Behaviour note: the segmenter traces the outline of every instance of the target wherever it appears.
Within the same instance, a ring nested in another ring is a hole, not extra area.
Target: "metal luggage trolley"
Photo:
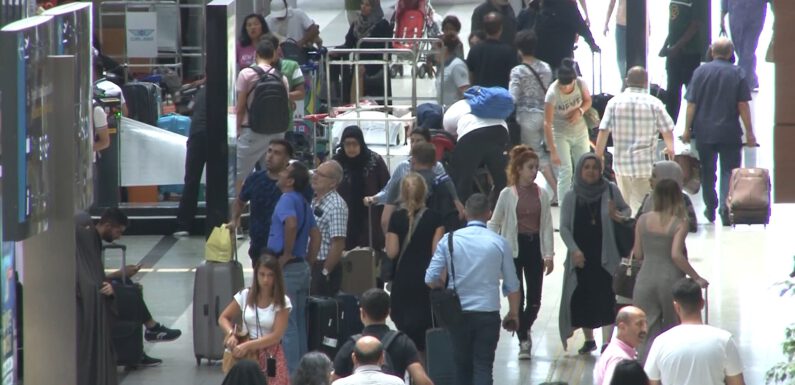
[[[412,42],[416,44],[411,48],[381,48],[333,49],[328,51],[329,56],[334,55],[347,55],[347,58],[336,60],[325,60],[326,74],[330,73],[330,65],[352,65],[355,94],[354,105],[347,107],[328,108],[333,112],[340,113],[354,111],[355,117],[341,117],[324,114],[308,116],[307,119],[317,123],[324,128],[324,134],[329,146],[333,146],[330,126],[339,121],[356,121],[361,127],[361,122],[368,121],[379,121],[384,123],[386,155],[385,155],[387,167],[392,170],[391,144],[390,137],[394,134],[390,130],[390,123],[416,123],[414,114],[419,100],[431,99],[440,102],[440,94],[433,98],[419,97],[417,93],[417,63],[422,52],[434,53],[434,50],[424,51],[419,50],[422,42],[434,43],[441,40],[434,38],[362,38],[359,43],[370,42],[389,44],[395,42]],[[411,97],[390,96],[386,91],[383,100],[384,105],[361,105],[359,65],[381,65],[384,69],[384,90],[389,90],[389,67],[395,63],[411,63],[412,75]],[[391,116],[390,112],[399,108],[408,109],[412,113],[404,117]],[[362,117],[361,112],[383,110],[383,117]],[[327,101],[332,101],[332,89],[330,77],[326,76]],[[361,59],[359,55],[382,55],[381,59]],[[399,100],[409,100],[411,104],[405,105],[393,104]],[[441,71],[443,77],[443,67]]]
[[[121,25],[126,36],[128,19],[130,15],[138,13],[156,13],[157,54],[153,57],[141,57],[141,61],[149,61],[149,63],[140,62],[134,63],[130,61],[131,57],[125,40],[121,55],[107,55],[113,59],[119,61],[124,70],[125,79],[128,77],[128,68],[152,68],[163,67],[173,69],[182,78],[182,66],[183,60],[181,28],[180,6],[175,0],[137,0],[131,1],[123,0],[121,1],[102,1],[99,6],[99,20],[100,42],[104,47],[105,39],[113,38],[103,34],[109,23],[115,26]],[[151,35],[152,31],[145,29],[140,29],[141,39]],[[204,54],[199,52],[198,57]],[[109,18],[115,21],[109,22]],[[196,56],[195,53],[188,56]],[[189,47],[193,49],[198,47]]]

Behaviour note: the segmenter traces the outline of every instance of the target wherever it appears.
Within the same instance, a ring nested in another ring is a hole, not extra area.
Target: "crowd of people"
[[[243,210],[249,205],[249,254],[254,271],[253,283],[233,297],[217,322],[225,333],[224,346],[238,358],[254,354],[256,365],[243,360],[230,371],[224,383],[235,384],[245,377],[277,384],[330,384],[402,383],[405,372],[417,384],[432,384],[425,370],[426,332],[437,324],[429,293],[440,288],[454,287],[462,310],[460,321],[448,324],[456,369],[456,384],[490,385],[500,328],[518,332],[519,360],[532,359],[532,327],[541,307],[543,279],[555,269],[554,233],[558,231],[567,251],[561,265],[563,284],[558,320],[562,346],[581,328],[586,340],[577,353],[585,355],[599,349],[593,329],[601,329],[601,355],[594,371],[595,384],[742,384],[742,367],[731,334],[701,323],[702,291],[710,285],[689,263],[684,239],[697,228],[691,200],[682,190],[682,169],[674,162],[660,159],[658,135],[668,155],[675,154],[673,135],[683,84],[688,84],[684,143],[698,138],[706,219],[713,223],[717,212],[727,226],[728,173],[738,165],[743,134],[747,145],[755,144],[748,103],[757,80],[729,61],[735,48],[726,37],[712,43],[713,62],[700,64],[707,34],[702,22],[705,0],[673,1],[669,35],[661,55],[667,56],[669,99],[661,101],[648,93],[648,75],[644,67],[627,68],[625,52],[619,50],[618,63],[626,89],[608,102],[598,127],[590,127],[591,92],[572,57],[579,36],[596,52],[600,50],[576,3],[570,0],[533,0],[517,17],[507,0],[487,0],[473,11],[469,51],[465,59],[458,17],[444,18],[441,53],[435,60],[444,64],[445,80],[437,85],[444,104],[436,126],[421,124],[409,131],[410,157],[390,173],[383,158],[369,147],[359,126],[346,126],[333,156],[310,171],[303,163],[291,161],[295,151],[282,130],[264,132],[252,125],[252,91],[269,72],[286,92],[291,107],[304,97],[304,79],[295,57],[289,58],[286,41],[302,50],[322,45],[317,26],[304,12],[282,0],[272,0],[268,17],[253,13],[244,19],[238,48],[237,113],[237,195],[228,227],[238,228]],[[364,329],[356,339],[343,343],[335,358],[307,350],[307,297],[337,295],[344,279],[340,262],[346,250],[370,246],[392,262],[393,270],[384,277],[391,293],[374,287],[359,298]],[[359,70],[343,67],[335,74],[344,102],[356,95],[387,96],[392,90],[378,65]],[[515,112],[507,120],[476,116],[470,108],[463,92],[473,86],[505,88],[515,100]],[[362,38],[393,36],[379,0],[363,0],[345,38],[344,47],[354,48]],[[629,255],[643,262],[631,298],[614,294],[613,274]],[[112,211],[84,236],[111,241],[123,233],[127,219]],[[429,129],[445,129],[458,140],[446,169],[438,160]],[[617,228],[634,220],[634,248],[623,254],[617,241]],[[180,336],[146,316],[141,320],[156,340],[169,340]],[[484,193],[474,192],[472,177],[480,166],[487,167],[492,188]],[[607,138],[612,136],[616,184],[605,177]],[[616,40],[625,40],[626,5],[619,0]],[[180,209],[178,236],[186,233],[193,211]],[[721,191],[715,192],[716,158],[720,157]],[[509,298],[508,315],[500,316],[500,294]],[[554,206],[560,206],[559,229],[552,227]],[[239,340],[237,320],[248,333],[249,341]],[[589,129],[599,129],[595,143],[590,142]],[[93,244],[86,243],[84,253],[98,253]],[[398,330],[390,330],[385,323],[390,316]],[[112,288],[101,287],[102,295],[113,296]],[[535,184],[540,172],[547,186]],[[86,274],[99,274],[91,265]]]

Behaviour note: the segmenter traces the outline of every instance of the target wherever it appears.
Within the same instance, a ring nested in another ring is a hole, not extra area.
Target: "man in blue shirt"
[[[254,172],[246,178],[239,195],[232,206],[231,220],[228,226],[233,229],[239,224],[239,220],[247,202],[250,202],[250,227],[249,231],[250,241],[249,253],[253,267],[267,244],[271,228],[271,219],[276,205],[282,193],[277,185],[277,181],[280,173],[288,168],[290,158],[293,156],[293,149],[290,143],[282,139],[275,139],[270,142],[266,154],[265,169]]]
[[[452,236],[455,275],[451,278],[455,285],[463,311],[462,320],[454,325],[449,325],[457,369],[455,385],[489,385],[493,383],[492,369],[499,336],[500,322],[500,281],[503,277],[502,293],[509,298],[510,309],[505,318],[506,328],[514,330],[519,322],[520,285],[516,275],[511,247],[505,239],[485,227],[491,214],[488,198],[485,194],[478,193],[471,196],[466,203],[465,209],[468,222],[467,227],[445,235],[439,242],[425,275],[425,282],[432,288],[443,287],[447,277],[441,274],[452,271],[449,265],[451,257],[447,238]]]
[[[282,194],[277,203],[272,216],[268,244],[268,250],[278,257],[283,269],[285,288],[293,306],[289,317],[288,326],[283,338],[285,354],[290,373],[294,373],[302,356],[307,352],[306,300],[310,290],[310,267],[307,261],[316,259],[319,250],[321,238],[310,204],[299,191],[305,191],[309,183],[309,172],[305,165],[295,161],[279,173],[277,184]]]
[[[682,139],[686,143],[695,138],[701,164],[701,176],[702,194],[706,208],[704,213],[709,222],[714,222],[717,208],[724,226],[730,226],[726,204],[732,170],[741,166],[741,155],[743,131],[738,118],[741,118],[746,131],[746,146],[756,147],[756,139],[753,131],[749,103],[751,99],[750,89],[743,70],[729,62],[734,49],[732,42],[726,38],[720,38],[712,44],[713,61],[700,66],[694,73],[692,81],[686,92],[687,110],[685,132]],[[720,195],[715,190],[717,157],[720,156]]]

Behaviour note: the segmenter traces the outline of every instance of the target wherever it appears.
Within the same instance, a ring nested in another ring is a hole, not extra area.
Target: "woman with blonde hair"
[[[278,259],[269,254],[264,254],[255,264],[252,285],[238,292],[219,317],[218,324],[225,333],[224,346],[235,357],[239,359],[252,356],[256,356],[260,368],[267,377],[267,383],[273,385],[289,385],[289,376],[286,360],[282,346],[282,339],[287,327],[289,315],[292,305],[286,293],[282,270]],[[276,366],[275,377],[268,376],[267,361],[275,358]],[[238,324],[239,319],[243,322]]]
[[[539,155],[526,145],[518,145],[511,150],[509,163],[506,172],[508,180],[507,186],[501,192],[491,219],[488,223],[488,227],[508,240],[512,247],[516,271],[520,284],[520,320],[517,332],[520,344],[519,359],[530,359],[530,352],[532,345],[530,330],[539,312],[544,271],[549,275],[553,269],[554,242],[550,203],[551,198],[547,192],[534,183],[539,169]],[[525,287],[528,291],[525,297]],[[528,304],[525,308],[525,298]]]
[[[429,194],[426,181],[419,173],[411,172],[402,179],[400,186],[400,209],[390,217],[386,239],[386,252],[388,257],[394,260],[394,273],[391,292],[391,317],[397,328],[409,336],[421,352],[425,350],[425,331],[432,327],[431,311],[429,297],[429,288],[424,281],[425,272],[438,242],[444,233],[441,214],[426,207],[426,199]]]
[[[641,215],[636,224],[636,234],[633,252],[634,258],[643,262],[636,280],[633,295],[633,304],[641,309],[646,313],[648,325],[648,336],[638,349],[639,359],[645,362],[646,355],[656,336],[679,323],[673,304],[671,288],[676,281],[687,274],[704,288],[708,286],[708,282],[697,273],[683,253],[688,229],[687,213],[679,184],[671,179],[665,179],[657,182],[653,192],[653,211]]]

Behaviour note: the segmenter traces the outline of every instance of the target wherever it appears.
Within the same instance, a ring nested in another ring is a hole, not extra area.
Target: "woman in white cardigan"
[[[550,197],[546,191],[535,184],[539,166],[539,156],[529,147],[522,144],[511,149],[509,164],[506,171],[509,183],[501,192],[491,219],[487,227],[507,239],[512,248],[517,275],[521,285],[520,322],[517,332],[520,343],[519,359],[530,359],[530,352],[532,345],[530,329],[539,313],[544,270],[548,276],[553,270],[553,225],[550,210]],[[527,291],[525,296],[525,279]]]

